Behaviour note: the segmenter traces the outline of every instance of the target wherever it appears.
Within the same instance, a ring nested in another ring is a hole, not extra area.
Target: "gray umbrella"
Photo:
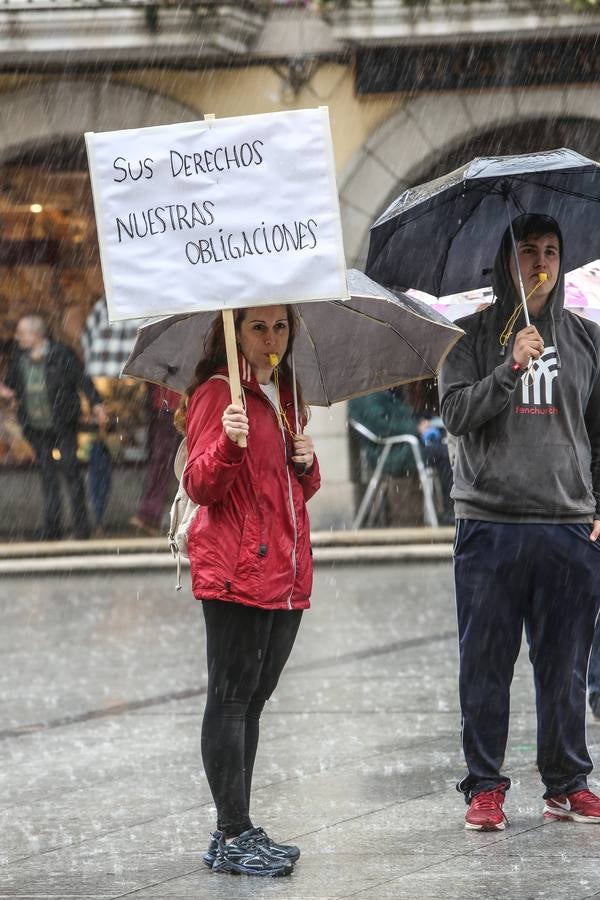
[[[300,323],[294,345],[295,368],[305,399],[310,404],[323,406],[403,383],[435,376],[448,352],[464,332],[420,301],[402,294],[394,295],[357,270],[349,270],[348,274],[349,300],[312,302],[294,306]],[[154,382],[177,391],[184,391],[192,380],[195,368],[203,352],[204,339],[215,316],[214,311],[170,316],[140,328],[135,346],[123,370],[123,374]]]

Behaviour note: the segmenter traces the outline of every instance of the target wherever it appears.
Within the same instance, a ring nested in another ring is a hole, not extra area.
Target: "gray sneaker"
[[[292,861],[273,858],[269,851],[257,838],[256,829],[250,829],[226,843],[222,833],[217,840],[216,856],[212,866],[212,871],[218,873],[242,874],[267,877],[278,877],[291,875],[294,865]],[[205,863],[211,848],[209,844],[209,851],[204,856]]]
[[[253,835],[257,844],[268,850],[269,854],[273,859],[285,861],[296,862],[300,856],[300,849],[293,845],[278,844],[270,838],[263,828],[258,827],[248,830],[246,834]],[[223,834],[218,830],[212,833],[207,850],[203,855],[203,862],[211,869],[217,856],[219,841]]]
[[[212,868],[214,862],[216,858],[219,844],[219,840],[223,837],[222,831],[216,830],[211,835],[207,850],[203,855],[203,861],[207,867]]]

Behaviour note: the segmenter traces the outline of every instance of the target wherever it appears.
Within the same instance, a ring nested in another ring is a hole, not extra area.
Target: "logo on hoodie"
[[[518,414],[550,415],[558,413],[558,409],[553,405],[553,384],[558,374],[558,360],[555,346],[547,346],[540,358],[534,361],[532,367],[522,375],[521,380],[522,405],[517,405],[516,410]]]

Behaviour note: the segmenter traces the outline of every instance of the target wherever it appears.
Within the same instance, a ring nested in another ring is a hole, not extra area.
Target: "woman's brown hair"
[[[196,367],[193,380],[181,398],[180,404],[174,415],[174,423],[179,432],[185,435],[186,429],[187,412],[190,399],[197,388],[211,377],[218,370],[227,366],[227,359],[222,315],[218,314],[212,322],[204,342],[204,353]],[[286,305],[289,333],[287,348],[279,365],[279,370],[285,381],[292,385],[292,373],[290,359],[297,327],[297,318],[291,305]],[[300,384],[296,381],[298,400],[299,414],[301,418],[308,415],[308,408],[304,405]],[[248,313],[246,308],[234,311],[234,317],[236,332]]]

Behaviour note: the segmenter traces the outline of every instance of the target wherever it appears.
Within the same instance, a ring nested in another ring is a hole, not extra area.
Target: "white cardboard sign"
[[[194,311],[340,298],[348,296],[328,110],[323,108],[193,122],[104,133],[86,133],[86,139],[102,265],[110,321]]]

